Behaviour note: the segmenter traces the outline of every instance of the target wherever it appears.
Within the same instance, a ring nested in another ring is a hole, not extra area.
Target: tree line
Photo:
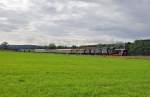
[[[128,56],[129,55],[150,55],[150,39],[146,40],[137,40],[133,43],[129,43],[131,42],[127,43]]]
[[[55,45],[57,44],[51,43],[48,45],[44,46],[30,45],[9,45],[9,43],[7,42],[2,42],[0,46],[0,49],[7,50],[12,50],[12,47],[14,51],[15,47],[17,49],[22,49],[20,48],[24,49],[28,49],[26,48],[33,49],[74,49],[79,47],[75,45],[69,46],[57,45],[59,46]],[[22,47],[19,47],[20,46]]]

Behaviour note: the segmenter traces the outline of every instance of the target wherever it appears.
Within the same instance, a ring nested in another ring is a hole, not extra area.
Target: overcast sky
[[[132,41],[136,39],[145,39],[150,38],[150,0],[0,0],[0,42],[5,41],[9,42],[11,44],[41,44],[45,45],[50,43],[54,43],[64,45],[75,45],[73,44],[80,45],[86,44],[107,43],[113,43],[118,41],[122,41],[124,42],[128,41]]]

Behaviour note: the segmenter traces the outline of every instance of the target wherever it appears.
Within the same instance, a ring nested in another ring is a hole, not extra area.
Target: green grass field
[[[121,57],[113,57],[91,56],[67,55],[51,54],[29,53],[4,52],[3,52],[0,52],[0,97],[150,97],[150,60],[147,58],[141,58],[135,59],[137,58]]]

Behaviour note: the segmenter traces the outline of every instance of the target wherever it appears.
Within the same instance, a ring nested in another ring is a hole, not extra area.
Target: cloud
[[[112,43],[118,41],[132,41],[136,39],[141,39],[150,38],[150,30],[149,26],[150,22],[149,18],[150,16],[150,6],[149,8],[150,0],[134,0],[130,1],[128,0],[124,1],[120,0],[66,0],[10,0],[1,0],[0,3],[0,41],[7,41],[12,44],[41,44],[45,45],[51,43],[61,44],[66,45],[71,45],[75,44],[80,45],[85,44],[108,43]]]

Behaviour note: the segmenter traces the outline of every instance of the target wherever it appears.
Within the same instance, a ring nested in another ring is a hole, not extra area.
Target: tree
[[[128,47],[127,46],[128,52],[128,54],[131,55],[150,55],[150,40],[137,40],[133,43],[128,43],[127,45]]]
[[[4,49],[8,49],[8,42],[2,42],[1,44],[1,48]]]
[[[61,45],[57,46],[57,49],[64,49],[66,47],[64,46]]]
[[[50,43],[52,44],[49,44],[48,48],[51,49],[56,49],[56,45],[54,43]]]
[[[70,48],[75,49],[78,47],[76,45],[71,45],[73,46]]]

